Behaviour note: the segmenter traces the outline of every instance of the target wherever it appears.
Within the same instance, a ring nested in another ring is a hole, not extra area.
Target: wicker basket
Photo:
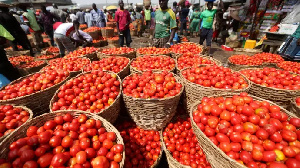
[[[60,58],[60,55],[58,54],[43,54],[46,55],[56,55],[52,58],[44,59],[35,58],[35,59],[41,61],[39,60],[46,61],[47,64],[47,60],[48,61],[52,59]]]
[[[166,126],[166,125],[172,118],[175,115],[178,103],[179,103],[180,97],[183,91],[184,87],[182,85],[181,92],[175,96],[161,99],[148,99],[136,98],[123,94],[123,99],[127,110],[129,114],[133,120],[137,125],[143,129],[147,130],[151,129],[152,130],[160,130]],[[179,76],[178,78],[174,73],[175,79],[176,77],[177,82],[181,83]]]
[[[109,27],[116,28],[117,24],[116,22],[106,22],[106,27]]]
[[[11,105],[15,108],[22,108],[23,109],[29,113],[29,117],[27,121],[20,126],[27,124],[26,123],[30,122],[30,121],[33,117],[33,112],[31,110],[24,106],[19,106]],[[15,130],[10,133],[6,135],[4,135],[1,137],[0,138],[0,143],[6,138],[8,137],[18,130],[19,127],[15,129]],[[7,104],[5,105],[10,105],[8,104]]]
[[[91,36],[93,40],[98,40],[100,36],[100,33],[102,33],[98,30],[91,32],[85,32]]]
[[[66,79],[57,84],[53,86],[40,91],[36,92],[32,94],[19,97],[13,99],[5,100],[0,100],[0,105],[8,104],[12,104],[25,106],[32,110],[34,116],[37,116],[47,112],[49,112],[48,105],[52,97],[58,88],[67,81],[69,77],[66,78]],[[10,83],[10,84],[14,84],[17,83],[23,79],[32,75],[33,74],[31,74],[24,77],[22,77]],[[1,90],[4,88],[3,86],[0,90]]]
[[[0,144],[0,154],[3,158],[7,158],[9,151],[9,145],[13,142],[21,138],[27,137],[26,136],[26,130],[31,126],[35,126],[39,127],[43,126],[44,123],[49,120],[53,120],[56,116],[62,116],[68,113],[76,117],[77,117],[82,114],[84,114],[89,118],[102,121],[103,126],[104,126],[107,131],[116,133],[116,143],[124,145],[123,139],[117,129],[111,124],[101,117],[98,116],[90,113],[82,112],[84,111],[72,110],[65,110],[63,111],[57,111],[57,113],[48,113],[41,116],[39,116],[33,119],[29,122],[23,125],[17,130],[2,142]],[[122,160],[120,163],[120,168],[124,167],[125,155],[125,150],[123,150],[122,156]]]
[[[142,73],[142,71],[137,69],[138,68],[136,68],[132,66],[131,65],[130,63],[130,73]],[[162,72],[165,70],[157,69],[151,69],[151,71],[156,72]],[[169,72],[173,72],[174,73],[176,66],[175,66],[170,70],[169,71]],[[136,60],[137,59],[133,59],[132,62]],[[165,57],[167,57],[166,55]]]
[[[181,56],[183,55],[180,53],[176,53],[172,51],[171,52],[171,57],[175,59],[176,59]],[[202,48],[202,51],[199,53],[197,53],[201,55],[203,53],[203,46],[197,43],[191,42],[181,42],[184,43],[195,44],[197,46],[201,48]]]
[[[141,57],[146,55],[155,56],[161,56],[162,55],[171,56],[171,51],[170,53],[162,54],[141,54],[137,52],[136,55],[136,57]],[[172,58],[173,58],[173,57],[172,56]]]
[[[107,40],[100,40],[99,42],[93,43],[93,46],[96,47],[102,47],[107,45]]]
[[[219,168],[246,168],[246,166],[244,166],[232,159],[228,156],[219,148],[214,144],[211,141],[198,127],[195,122],[194,123],[192,112],[193,114],[194,109],[196,109],[198,104],[200,103],[200,101],[194,104],[189,112],[191,120],[191,124],[198,141],[201,145],[202,148],[206,155],[206,156],[212,167]],[[270,104],[275,105],[275,103],[260,98],[255,96],[250,95],[254,100],[265,101],[269,102]],[[285,109],[281,107],[281,111],[282,111],[286,113],[289,117],[296,117],[295,115],[289,112]],[[236,94],[228,93],[226,94],[216,95],[212,97],[224,96],[226,97],[230,96],[231,97]]]
[[[235,93],[248,92],[251,87],[251,83],[246,77],[241,74],[248,84],[248,86],[247,88],[235,90],[231,89],[220,89],[212,87],[205,87],[195,83],[191,82],[182,76],[182,73],[180,73],[180,76],[185,86],[186,100],[184,100],[184,106],[186,106],[188,111],[189,111],[190,107],[196,102],[202,100],[203,97],[207,96],[216,95],[224,93]],[[187,69],[191,69],[189,68],[184,68],[181,72]],[[200,65],[200,67],[203,66],[207,66],[205,65]]]
[[[89,59],[91,61],[97,60],[97,53],[95,50],[95,52],[88,54],[87,54],[82,57],[85,57]]]
[[[109,29],[103,29],[102,27],[101,31],[102,37],[107,38],[115,37],[114,36],[114,29],[113,28]]]
[[[94,113],[102,117],[111,123],[114,123],[116,120],[120,112],[120,101],[122,86],[120,86],[120,91],[114,102],[107,108],[103,109],[100,113]],[[52,111],[52,107],[54,102],[56,102],[59,98],[58,99],[59,88],[58,88],[55,93],[50,102],[49,108],[51,113],[56,113],[56,111]],[[75,77],[71,78],[70,80],[74,79],[84,74],[86,74],[90,72],[85,72],[81,74],[80,74]],[[115,73],[109,71],[105,71],[106,73],[115,74]],[[118,75],[118,79],[120,82],[121,83],[119,76]]]
[[[262,68],[262,65],[252,65],[254,66],[248,65],[240,65],[231,63],[231,62],[228,58],[227,63],[229,65],[229,69],[230,68],[235,71],[239,71],[243,69],[250,68]]]
[[[44,67],[48,64],[44,61],[44,63],[38,66],[30,68],[21,68],[17,67],[18,70],[21,75],[24,76],[34,73],[38,72]]]
[[[129,58],[131,60],[135,58],[136,58],[136,51],[132,51],[132,52],[120,54],[106,54],[99,52],[98,51],[97,57],[100,59],[104,57],[113,56],[119,56]]]
[[[6,51],[7,56],[13,56],[26,55],[30,55],[30,50],[26,50],[24,51]]]
[[[138,34],[136,29],[131,29],[130,31],[130,35],[133,36],[137,36],[137,34]]]
[[[290,101],[290,110],[289,108],[290,112],[291,112],[298,116],[299,118],[300,116],[300,108],[296,103],[296,96],[294,99],[293,97]]]
[[[107,39],[108,44],[111,45],[115,46],[119,46],[119,39],[114,40],[110,39]]]

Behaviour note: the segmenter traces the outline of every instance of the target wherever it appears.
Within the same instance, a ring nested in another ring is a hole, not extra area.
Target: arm
[[[219,10],[224,9],[224,4],[222,0],[220,0],[218,7]]]
[[[115,14],[115,19],[117,27],[117,31],[119,35],[120,33],[118,20],[118,13]]]
[[[201,27],[202,19],[200,17],[199,26],[199,33],[201,31]]]

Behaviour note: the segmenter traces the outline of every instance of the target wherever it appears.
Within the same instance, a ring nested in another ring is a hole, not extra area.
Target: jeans
[[[45,32],[48,36],[50,38],[51,46],[54,46],[54,39],[53,35],[54,37],[53,29],[51,30],[45,30]]]
[[[206,39],[206,44],[207,46],[211,46],[213,31],[213,29],[210,29],[202,28],[200,34],[200,40],[199,44],[202,45],[203,45],[203,44]]]
[[[123,47],[124,45],[124,37],[126,40],[126,46],[129,47],[130,47],[130,43],[132,42],[131,38],[130,31],[131,30],[127,29],[119,32],[121,33],[119,34],[123,34],[121,35],[119,35],[119,41],[120,47]]]
[[[61,34],[56,34],[55,32],[54,37],[54,39],[59,49],[61,57],[65,55],[65,51],[66,49],[69,53],[70,52],[75,50],[75,47],[70,39],[66,36]]]

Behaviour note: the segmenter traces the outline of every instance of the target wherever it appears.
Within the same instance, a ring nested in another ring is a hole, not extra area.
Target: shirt
[[[40,27],[37,22],[36,18],[32,10],[28,10],[28,12],[24,12],[23,14],[23,18],[24,22],[29,22],[29,24],[30,28],[34,31],[40,31]]]
[[[26,34],[30,34],[30,30],[28,26],[24,24],[22,24],[20,25],[23,30],[25,33]]]
[[[119,10],[117,11],[116,12],[115,17],[115,21],[119,23],[119,30],[121,31],[125,31],[123,30],[129,29],[129,24],[126,23],[129,23],[131,20],[130,15],[128,11],[126,10]]]
[[[93,40],[93,38],[88,34],[80,30],[79,29],[79,34],[85,39],[89,42],[92,42]],[[75,40],[81,40],[77,34],[78,33],[73,33],[72,38]]]
[[[51,13],[58,18],[60,18],[62,20],[64,17],[65,19],[66,13],[65,12],[59,9],[54,9],[54,8],[50,10]]]
[[[91,18],[91,14],[90,13],[86,13],[85,16],[85,22],[86,22],[88,27],[91,27],[92,25]]]
[[[299,25],[295,32],[292,34],[292,37],[296,38],[300,38],[300,25]]]
[[[155,24],[156,22],[155,29],[155,38],[164,38],[170,36],[170,30],[176,28],[176,20],[175,13],[171,10],[173,9],[165,9],[167,10],[157,9],[155,13]]]
[[[98,8],[96,12],[94,9],[90,12],[91,16],[91,20],[92,22],[96,22],[96,25],[95,26],[101,27],[105,27],[105,17],[103,12],[99,9]]]
[[[136,12],[136,17],[135,15],[136,19],[142,19],[142,15],[138,12]]]
[[[15,38],[3,27],[0,23],[0,36],[6,38],[8,40],[13,41]]]
[[[46,12],[48,13],[43,13],[41,17],[41,22],[42,20],[45,31],[52,31],[53,29],[54,19],[53,21],[54,17],[50,12]]]
[[[78,22],[81,24],[84,24],[85,23],[85,19],[84,12],[77,11],[79,12],[76,13],[76,17],[78,18]]]
[[[147,10],[146,8],[144,12],[145,12],[145,20],[147,21],[151,20],[151,13],[150,9]]]
[[[54,33],[57,34],[61,34],[67,36],[69,36],[71,32],[75,30],[73,24],[74,23],[64,23],[60,24],[57,28]]]
[[[75,14],[71,14],[69,15],[72,22],[78,19],[76,15]]]
[[[202,25],[203,23],[202,27],[208,29],[212,29],[214,17],[217,11],[216,9],[211,9],[213,10],[206,10],[201,13],[200,18],[201,19],[203,20]]]
[[[16,38],[17,37],[21,35],[23,35],[24,37],[24,34],[20,31],[22,31],[22,27],[21,29],[20,24],[16,19],[16,18],[8,12],[7,13],[5,12],[0,12],[0,24],[9,32],[10,32],[11,35]]]

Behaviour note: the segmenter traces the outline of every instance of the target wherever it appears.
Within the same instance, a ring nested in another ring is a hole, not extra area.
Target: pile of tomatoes
[[[130,96],[136,98],[145,98],[143,99],[152,98],[150,99],[158,98],[162,98],[171,97],[176,95],[180,93],[183,86],[180,83],[176,82],[176,80],[173,74],[165,71],[160,73],[153,73],[150,71],[146,71],[148,72],[144,72],[141,74],[133,74],[125,78],[122,84],[123,86],[123,93],[128,96]]]
[[[24,69],[29,68],[37,67],[45,63],[46,62],[41,60],[39,61],[34,61],[19,65],[16,67]]]
[[[106,40],[110,40],[114,41],[119,40],[119,37],[117,36],[113,37],[103,38]]]
[[[46,60],[51,59],[57,56],[56,54],[52,54],[50,55],[41,55],[36,57],[37,59],[42,60]]]
[[[284,60],[281,56],[277,54],[267,53],[258,53],[254,55],[252,55],[258,59],[260,59],[265,63],[279,63],[284,61]]]
[[[10,63],[14,66],[17,66],[21,64],[22,63],[28,63],[34,61],[34,57],[23,55],[21,56],[9,57],[9,59]]]
[[[284,61],[284,60],[280,55],[268,53],[259,53],[252,56],[244,55],[234,55],[230,57],[229,56],[229,61],[234,64],[243,65],[253,65],[251,66],[257,65],[261,65],[264,63],[279,63]]]
[[[110,27],[102,27],[101,29],[105,30],[112,29],[114,28]]]
[[[143,167],[151,167],[158,158],[160,155],[161,151],[160,136],[158,131],[148,130],[144,130],[138,127],[132,122],[127,122],[127,121],[118,125],[117,128],[119,131],[124,141],[125,147],[125,161],[124,168],[130,168],[134,167],[138,168]]]
[[[300,74],[300,63],[296,62],[288,61],[284,61],[277,64],[278,67],[291,72],[295,73]]]
[[[296,102],[297,106],[300,106],[300,97],[298,97],[297,99],[296,97]]]
[[[45,89],[53,86],[57,84],[66,79],[69,75],[69,73],[65,71],[55,70],[48,70],[50,71],[41,72],[33,74],[32,75],[25,78],[16,83],[8,85],[3,89],[0,92],[0,100],[5,100],[12,99],[17,97],[21,97],[27,95],[29,95],[36,92],[41,91]]]
[[[137,49],[137,53],[143,55],[162,55],[169,54],[170,52],[170,50],[166,48],[161,48],[151,47],[147,47],[145,48],[141,48]]]
[[[15,107],[11,105],[1,105],[0,108],[0,137],[1,137],[10,133],[20,126],[28,120],[30,116],[29,112],[24,109],[20,107]]]
[[[222,97],[210,98],[204,97],[193,113],[193,120],[205,135],[217,146],[231,158],[236,160],[240,163],[250,167],[262,167],[275,168],[293,168],[300,167],[300,118],[294,118],[288,119],[288,115],[281,111],[280,107],[273,105],[265,101],[256,101],[246,93],[242,93],[231,97]]]
[[[109,107],[115,100],[119,94],[120,90],[120,82],[115,74],[110,74],[106,72],[100,71],[92,71],[82,75],[76,78],[70,80],[60,87],[57,95],[58,99],[53,103],[52,107],[52,111],[68,109],[78,109],[84,111],[88,111],[94,113],[99,113],[104,109]]]
[[[86,58],[72,58],[66,59],[62,58],[58,58],[56,59],[50,60],[48,66],[42,69],[42,71],[45,71],[53,69],[53,70],[58,69],[62,69],[62,70],[71,72],[78,71],[82,70],[84,66],[90,64],[90,60]]]
[[[69,54],[65,56],[65,58],[80,57],[85,56],[87,54],[91,54],[97,51],[98,49],[94,47],[84,47],[86,48],[82,48],[69,53]]]
[[[248,87],[248,84],[246,80],[242,75],[237,72],[232,72],[231,69],[220,66],[212,65],[206,65],[208,66],[197,67],[193,67],[189,69],[187,69],[181,72],[184,78],[185,78],[191,82],[201,85],[205,87],[213,87],[221,89],[243,89]]]
[[[48,47],[50,48],[46,49],[47,52],[52,53],[59,53],[59,48],[57,47]]]
[[[101,28],[97,27],[90,27],[82,31],[87,32],[93,32],[101,30]]]
[[[82,24],[78,27],[81,28],[87,28],[87,25],[86,24]]]
[[[134,52],[134,49],[132,48],[124,47],[121,47],[117,48],[111,48],[103,49],[101,52],[101,53],[109,55],[117,55],[129,53]]]
[[[119,57],[112,56],[104,58],[99,61],[94,61],[90,64],[85,67],[84,66],[84,71],[98,70],[102,70],[111,71],[117,73],[118,73],[124,69],[129,63],[129,58],[123,57]]]
[[[178,162],[184,165],[191,166],[189,167],[195,168],[199,167],[210,168],[210,166],[209,162],[207,162],[205,154],[201,148],[199,144],[191,126],[190,119],[190,118],[186,119],[178,118],[176,121],[169,123],[163,132],[163,139],[167,149]]]
[[[180,56],[177,60],[177,67],[180,71],[181,70],[188,67],[198,67],[199,65],[208,64],[214,64],[216,63],[206,58],[201,57],[200,55],[196,55],[192,53],[184,53],[186,54],[182,54],[182,56]]]
[[[171,58],[168,56],[153,56],[145,55],[147,56],[137,57],[131,64],[131,66],[136,69],[140,71],[153,70],[162,70],[169,71],[174,69],[175,67],[175,60]]]
[[[122,160],[123,158],[122,154],[125,146],[116,143],[117,135],[113,132],[108,132],[105,128],[100,120],[90,119],[84,114],[82,114],[76,118],[67,112],[64,116],[57,116],[52,120],[46,121],[41,127],[31,126],[26,130],[26,137],[18,139],[10,144],[8,156],[6,162],[0,165],[0,166],[7,166],[28,168],[49,167],[88,167],[117,168]]]
[[[274,68],[269,68],[267,67],[262,69],[246,70],[241,70],[241,73],[245,75],[249,80],[255,83],[266,87],[270,87],[274,88],[292,90],[300,90],[300,75],[293,75],[291,74],[287,71],[281,70]]]
[[[179,44],[178,44],[171,46],[171,51],[174,53],[182,54],[190,52],[190,53],[195,54],[200,54],[202,51],[202,47],[194,43],[181,43]]]

